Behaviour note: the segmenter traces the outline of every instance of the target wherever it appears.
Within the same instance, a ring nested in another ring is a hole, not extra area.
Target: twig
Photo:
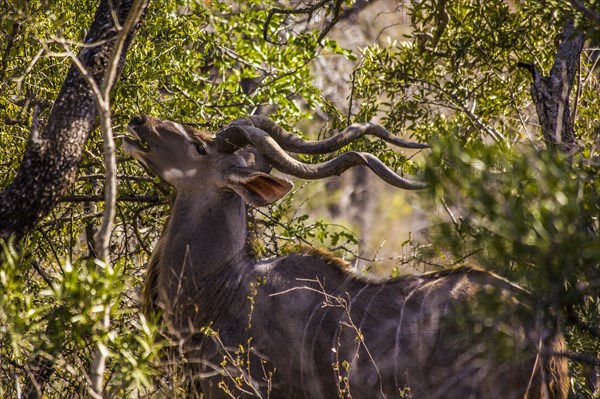
[[[321,307],[331,307],[343,309],[348,321],[344,322],[340,319],[339,326],[346,326],[352,329],[356,334],[356,338],[358,345],[363,347],[372,364],[378,376],[379,386],[379,392],[383,398],[387,397],[383,391],[383,379],[379,367],[376,362],[367,345],[360,327],[356,325],[352,319],[350,306],[351,302],[348,292],[347,294],[350,301],[346,301],[343,297],[327,293],[322,281],[318,278],[314,279],[309,279],[297,278],[295,281],[307,283],[316,283],[319,287],[318,289],[307,285],[298,286],[288,289],[269,294],[269,297],[273,297],[287,294],[295,291],[302,290],[317,293],[323,296],[323,301]],[[337,358],[339,352],[335,351]]]
[[[474,125],[478,126],[493,139],[497,142],[502,142],[506,139],[502,134],[492,127],[488,125],[483,121],[476,114],[466,107],[458,97],[441,86],[437,84],[424,79],[410,78],[406,78],[408,82],[419,84],[424,88],[429,90],[436,91],[449,99],[457,109],[461,111],[471,120]]]
[[[38,262],[35,261],[31,262],[31,263],[33,267],[46,283],[48,287],[52,287],[53,283],[52,279],[50,277],[46,271],[40,266]]]
[[[577,114],[580,99],[582,91],[582,87],[581,64],[581,57],[579,57],[577,67],[577,88],[573,106],[573,111],[572,111],[569,123],[573,126],[575,122]]]
[[[135,0],[122,27],[118,26],[115,11],[111,3],[111,15],[116,28],[120,29],[110,56],[107,65],[100,87],[63,40],[61,43],[94,94],[99,115],[104,147],[104,159],[106,174],[104,192],[105,206],[102,224],[95,237],[95,252],[102,265],[109,263],[109,248],[110,238],[116,212],[117,189],[116,162],[115,147],[111,120],[110,99],[110,92],[116,80],[118,73],[118,66],[127,38],[139,21],[147,6],[147,0]],[[105,348],[99,341],[93,355],[89,373],[90,384],[89,395],[95,399],[102,398],[104,376],[107,354]],[[110,310],[111,306],[107,304],[99,327],[99,331],[107,331],[110,325]]]
[[[155,178],[144,176],[119,175],[118,173],[117,178],[119,180],[139,181],[142,182],[153,182]],[[89,175],[84,175],[77,177],[76,181],[88,181],[93,180],[104,179],[106,175],[100,174],[87,174]]]
[[[444,198],[443,197],[441,201],[444,208],[448,214],[451,220],[454,225],[456,230],[459,231],[460,229],[460,224],[458,220],[455,216],[454,214],[447,204]]]
[[[16,84],[16,92],[20,92],[22,83],[25,78],[31,71],[34,67],[35,65],[43,54],[45,50],[43,48],[38,51],[38,52],[33,58],[23,74],[19,77],[15,79],[14,80]]]
[[[116,202],[128,202],[147,203],[159,205],[166,204],[168,203],[168,200],[164,198],[155,196],[149,196],[133,195],[121,194],[116,197]],[[105,198],[100,195],[71,195],[69,196],[62,196],[59,200],[60,202],[73,203],[96,202],[104,202]]]
[[[317,3],[311,6],[303,8],[289,10],[276,8],[269,9],[266,20],[263,26],[263,39],[268,42],[272,44],[279,45],[286,44],[278,41],[273,41],[269,38],[268,31],[269,26],[272,19],[275,14],[291,15],[308,14],[310,18],[314,12],[321,7],[331,0],[322,0]]]
[[[352,110],[354,98],[356,87],[356,75],[358,71],[360,66],[358,66],[358,67],[354,69],[351,75],[351,89],[349,97],[348,106],[347,122],[349,123],[351,119],[352,114]]]
[[[105,168],[106,172],[105,187],[105,212],[102,224],[95,237],[96,251],[100,260],[106,262],[109,256],[110,233],[112,229],[116,210],[116,192],[117,188],[116,175],[116,160],[110,108],[110,93],[118,74],[118,65],[127,38],[139,21],[147,6],[149,0],[135,0],[119,33],[108,64],[100,90],[101,96],[98,100],[101,128],[103,136]]]
[[[447,27],[449,20],[448,14],[446,10],[446,6],[447,0],[438,0],[436,7],[436,21],[438,25],[432,40],[432,47],[436,47],[440,40]]]
[[[0,81],[4,81],[5,76],[7,67],[9,62],[9,57],[10,53],[15,41],[15,39],[21,27],[21,22],[14,21],[12,25],[12,31],[10,35],[8,35],[8,41],[4,50],[2,57],[0,57],[2,61],[1,62],[0,77]]]
[[[591,323],[586,322],[580,319],[572,303],[567,306],[567,312],[566,316],[568,320],[581,330],[586,332],[590,335],[596,339],[600,339],[600,327],[596,326]]]
[[[545,349],[542,354],[560,357],[564,357],[577,362],[586,364],[594,366],[600,366],[600,359],[592,355],[584,353],[568,352],[558,352]]]
[[[21,399],[21,389],[18,375],[15,372],[13,375],[15,381],[15,385],[16,395],[18,399]]]
[[[340,13],[341,7],[343,3],[343,0],[336,0],[335,4],[334,5],[333,17],[326,26],[322,29],[320,34],[317,40],[318,43],[321,43],[322,40],[337,23],[340,19]]]

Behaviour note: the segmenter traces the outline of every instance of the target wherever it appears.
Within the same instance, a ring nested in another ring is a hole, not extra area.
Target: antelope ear
[[[263,206],[271,204],[285,196],[292,188],[293,184],[287,180],[275,177],[269,174],[257,171],[237,168],[228,173],[226,186],[238,193],[245,201],[255,206]]]

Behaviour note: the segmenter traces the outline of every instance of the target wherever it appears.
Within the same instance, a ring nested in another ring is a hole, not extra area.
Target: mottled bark
[[[37,129],[33,128],[19,171],[15,179],[6,190],[0,193],[0,238],[6,239],[12,236],[20,238],[33,228],[56,204],[74,182],[85,142],[95,126],[98,114],[97,99],[93,91],[75,66],[71,66],[51,112],[44,133],[40,134]],[[100,87],[108,67],[118,31],[113,18],[117,17],[121,27],[130,10],[134,0],[102,0],[99,5],[93,22],[85,39],[85,44],[102,43],[98,45],[83,48],[78,56],[80,63]],[[32,361],[28,366],[29,371],[24,391],[24,398],[36,398],[43,397],[44,388],[54,370],[54,358],[61,350],[60,344],[49,347],[40,347]],[[119,73],[122,69],[126,52],[133,38],[133,29],[125,42],[117,68]],[[49,317],[48,333],[55,329],[53,322],[54,312]]]
[[[571,119],[571,113],[569,98],[576,74],[583,45],[583,33],[575,30],[572,24],[567,24],[560,36],[560,42],[552,69],[547,77],[541,76],[534,67],[530,67],[534,80],[531,87],[532,95],[536,108],[544,140],[550,145],[557,146],[566,151],[573,151],[576,147],[575,133]]]
[[[74,182],[85,142],[95,126],[98,111],[94,94],[76,68],[72,66],[69,71],[51,112],[44,132],[40,135],[32,133],[18,173],[15,179],[0,195],[0,238],[5,239],[13,235],[20,239],[35,226],[56,204]],[[86,44],[102,43],[96,46],[82,48],[78,57],[91,76],[100,84],[107,66],[117,33],[110,6],[112,4],[122,25],[132,5],[133,0],[102,0],[99,5],[93,22],[85,39]],[[127,49],[133,36],[133,32],[127,39],[119,64],[119,71],[121,71]]]

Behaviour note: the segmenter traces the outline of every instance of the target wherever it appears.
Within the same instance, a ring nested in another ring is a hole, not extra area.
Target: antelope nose
[[[129,121],[129,126],[137,126],[145,124],[146,118],[147,117],[139,115],[134,117]]]

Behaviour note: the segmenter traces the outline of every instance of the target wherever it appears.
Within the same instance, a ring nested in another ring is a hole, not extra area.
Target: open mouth
[[[133,137],[123,137],[123,145],[125,152],[131,155],[134,155],[134,153],[139,152],[147,153],[150,151],[150,147],[146,141],[142,139],[132,126],[129,126],[128,129],[130,133],[132,133]]]

